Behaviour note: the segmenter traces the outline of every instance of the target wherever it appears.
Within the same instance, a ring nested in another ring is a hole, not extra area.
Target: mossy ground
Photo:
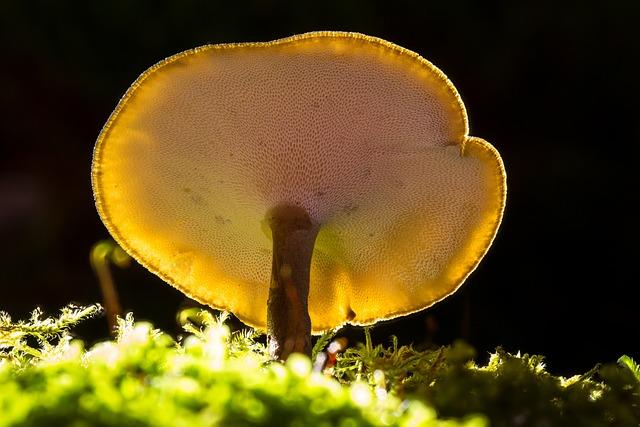
[[[64,309],[59,319],[44,318],[37,311],[28,322],[13,323],[7,315],[0,316],[0,427],[17,426],[268,426],[467,426],[632,426],[640,424],[640,371],[631,358],[622,357],[617,365],[598,366],[586,374],[568,378],[556,377],[546,372],[541,356],[514,355],[498,349],[485,367],[473,363],[474,351],[463,343],[422,352],[409,347],[373,345],[368,334],[366,342],[340,353],[329,368],[314,367],[308,358],[296,355],[283,364],[269,361],[264,346],[258,342],[252,331],[231,332],[224,322],[224,317],[216,318],[204,311],[193,324],[193,316],[184,316],[188,335],[178,342],[146,323],[135,323],[132,316],[120,321],[117,338],[85,349],[81,340],[72,340],[66,331],[75,323],[98,312],[98,307]],[[328,335],[319,340],[314,351],[321,354],[332,338]]]

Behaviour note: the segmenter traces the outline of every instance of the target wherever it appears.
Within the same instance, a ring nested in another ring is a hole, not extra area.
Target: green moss
[[[484,426],[482,418],[472,418],[460,423],[453,421],[444,424],[436,419],[435,411],[418,401],[404,402],[390,395],[387,399],[375,399],[371,388],[359,381],[346,386],[322,373],[312,372],[310,360],[302,356],[292,357],[284,364],[270,362],[263,346],[255,341],[252,332],[230,333],[222,318],[215,319],[210,314],[202,313],[203,328],[196,327],[186,319],[186,329],[192,333],[179,344],[147,323],[134,323],[132,316],[120,321],[118,336],[115,340],[101,343],[86,351],[79,340],[70,340],[64,330],[69,322],[59,324],[60,328],[39,336],[40,345],[32,347],[26,344],[25,335],[30,332],[26,324],[14,324],[5,316],[0,377],[0,426],[208,426],[223,425],[243,426],[274,425],[307,426],[313,425],[338,426],[422,425],[429,426]],[[82,310],[68,309],[63,315],[79,321]],[[43,322],[38,314],[32,320],[34,325]],[[45,323],[53,325],[56,319],[44,319]],[[18,340],[8,338],[19,335]]]
[[[566,379],[554,376],[545,371],[541,356],[512,355],[499,348],[485,367],[473,364],[473,350],[462,344],[430,351],[418,351],[411,347],[373,345],[368,334],[366,342],[344,352],[333,367],[323,372],[313,372],[311,361],[297,354],[285,364],[270,362],[267,353],[252,331],[232,333],[224,323],[224,317],[216,318],[207,313],[184,313],[180,316],[190,334],[180,342],[144,323],[134,323],[132,316],[120,321],[118,337],[85,350],[81,341],[70,339],[66,330],[77,321],[94,314],[98,307],[84,309],[66,308],[59,319],[43,319],[37,312],[30,322],[13,323],[7,315],[0,316],[0,426],[251,426],[268,425],[309,426],[415,426],[480,427],[488,425],[487,420],[494,426],[531,425],[614,426],[637,425],[640,421],[640,385],[637,367],[631,358],[621,358],[620,364],[598,367],[584,375]],[[319,353],[330,339],[328,334],[315,350]]]

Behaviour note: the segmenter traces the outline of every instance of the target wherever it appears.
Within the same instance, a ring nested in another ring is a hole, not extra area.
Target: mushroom
[[[310,334],[347,324],[365,325],[419,311],[452,294],[476,267],[493,240],[502,217],[506,194],[505,172],[498,152],[487,141],[469,136],[466,110],[454,86],[440,70],[417,54],[379,38],[344,32],[313,32],[270,42],[210,45],[179,53],[149,68],[133,83],[109,118],[96,143],[92,167],[92,182],[97,208],[104,223],[117,242],[142,265],[196,301],[231,312],[248,325],[268,331],[270,351],[275,358],[284,359],[292,352],[310,353]]]

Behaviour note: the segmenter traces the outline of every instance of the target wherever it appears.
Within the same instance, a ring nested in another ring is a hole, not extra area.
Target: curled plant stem
[[[114,242],[110,240],[103,240],[95,244],[92,248],[90,254],[90,263],[98,279],[100,285],[110,333],[114,336],[117,324],[117,318],[122,316],[122,309],[117,291],[110,268],[111,263],[115,264],[120,267],[125,267],[129,265],[130,261],[130,257]]]

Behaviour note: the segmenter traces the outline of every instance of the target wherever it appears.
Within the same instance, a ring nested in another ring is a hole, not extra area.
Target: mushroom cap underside
[[[467,118],[461,99],[444,74],[418,55],[382,40],[357,34],[327,32],[306,34],[272,42],[207,46],[178,54],[148,69],[129,89],[103,129],[95,148],[92,175],[96,203],[102,220],[119,244],[145,267],[197,301],[232,312],[251,326],[264,328],[271,271],[272,240],[266,217],[268,210],[283,203],[303,207],[320,227],[312,259],[309,308],[314,333],[346,323],[366,324],[420,310],[453,293],[480,261],[494,238],[502,216],[506,193],[504,168],[496,149],[481,139],[467,136]]]

